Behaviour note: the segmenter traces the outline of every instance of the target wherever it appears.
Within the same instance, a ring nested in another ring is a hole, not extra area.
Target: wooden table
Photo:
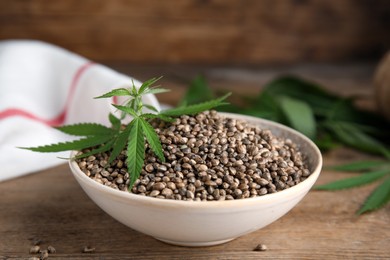
[[[41,247],[54,246],[58,251],[49,258],[90,259],[262,259],[390,259],[390,207],[388,206],[376,212],[357,217],[354,213],[375,185],[337,192],[311,191],[298,205],[285,216],[267,227],[222,245],[200,248],[188,248],[169,245],[137,232],[119,223],[105,213],[88,198],[72,176],[66,164],[9,181],[0,183],[0,259],[25,259],[31,257],[29,250],[34,240],[42,240]],[[143,80],[155,75],[166,75],[162,81],[163,85],[174,90],[171,94],[159,97],[164,102],[174,104],[184,92],[187,80],[202,72],[214,87],[236,88],[242,93],[255,93],[263,83],[281,73],[290,72],[313,79],[342,94],[358,93],[366,96],[368,105],[373,103],[370,86],[374,66],[369,64],[337,66],[303,66],[272,69],[254,68],[235,68],[157,67],[145,66],[141,67],[117,65],[113,64],[114,68]],[[325,166],[365,158],[369,156],[344,148],[340,148],[324,155]],[[320,184],[350,176],[350,173],[340,173],[324,170],[316,184]],[[260,243],[265,244],[269,250],[261,252],[252,250]],[[94,253],[82,253],[83,246],[91,246],[96,249]]]

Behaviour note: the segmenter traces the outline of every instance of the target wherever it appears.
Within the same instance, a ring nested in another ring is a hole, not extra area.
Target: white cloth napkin
[[[136,86],[140,86],[140,82],[106,67],[92,62],[80,56],[55,46],[37,41],[11,41],[0,41],[0,182],[5,180],[48,168],[66,162],[56,157],[69,157],[69,152],[50,154],[52,153],[38,153],[20,149],[16,147],[32,147],[75,139],[52,128],[52,126],[82,122],[96,122],[108,125],[108,112],[114,112],[115,108],[111,107],[112,99],[92,99],[115,88],[131,86],[133,79]],[[144,99],[145,103],[152,105],[159,109],[159,104],[154,95],[147,95]]]

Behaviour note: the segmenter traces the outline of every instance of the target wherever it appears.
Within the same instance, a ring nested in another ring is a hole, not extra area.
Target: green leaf
[[[340,141],[347,145],[363,151],[373,153],[382,154],[384,150],[386,150],[382,143],[379,142],[370,136],[366,134],[352,124],[344,122],[328,122],[324,123],[325,127],[329,129]]]
[[[132,116],[135,118],[139,117],[138,116],[137,113],[134,109],[127,106],[124,106],[112,104],[113,106],[119,110],[131,115]]]
[[[122,88],[117,88],[119,89],[115,89],[109,92],[97,97],[95,97],[95,99],[104,98],[109,98],[115,96],[127,96],[131,95],[130,91],[128,89]]]
[[[145,107],[152,111],[153,111],[157,113],[159,113],[159,111],[153,106],[147,104],[143,104],[143,107]]]
[[[141,125],[143,130],[143,132],[151,148],[156,155],[157,155],[161,162],[165,162],[165,159],[163,151],[159,138],[157,134],[151,125],[145,120],[141,117],[140,120]]]
[[[263,91],[257,98],[255,101],[254,105],[254,109],[256,112],[249,114],[274,121],[286,124],[288,122],[285,122],[282,110],[276,96],[271,95],[271,94],[266,91]]]
[[[389,162],[383,161],[357,161],[359,162],[354,162],[341,165],[340,165],[329,167],[329,169],[340,171],[349,171],[353,172],[358,171],[363,171],[368,170],[382,166],[387,165],[389,165]]]
[[[132,126],[132,121],[131,123],[127,125],[126,129],[119,134],[115,140],[113,144],[113,148],[107,163],[107,165],[110,165],[120,154],[125,148],[127,144],[127,140],[129,135],[131,126]]]
[[[79,123],[81,124],[68,125],[64,126],[56,127],[55,128],[60,131],[70,135],[81,136],[87,136],[108,135],[112,135],[114,132],[114,130],[103,125],[94,123]]]
[[[390,200],[390,178],[386,178],[386,180],[375,189],[369,196],[364,203],[362,207],[358,210],[357,214],[362,214],[366,212],[375,210],[380,208],[387,204]]]
[[[380,114],[369,111],[363,110],[355,106],[354,103],[355,99],[351,97],[346,98],[341,98],[339,101],[335,102],[329,110],[326,116],[328,120],[339,121],[343,122],[352,123],[367,133],[371,132],[376,134],[382,135],[390,131],[390,123],[384,118],[380,116]]]
[[[130,93],[130,95],[134,97],[138,96],[138,92],[133,80],[132,81],[132,85]]]
[[[315,189],[320,190],[338,190],[351,188],[360,186],[368,184],[377,180],[390,173],[390,169],[385,169],[387,170],[381,170],[370,172],[354,177],[344,179],[315,187]]]
[[[145,95],[146,94],[158,94],[167,92],[171,92],[170,91],[169,89],[161,88],[149,88],[151,89],[147,89],[143,94]]]
[[[390,149],[383,149],[382,153],[389,161],[390,159]]]
[[[109,151],[111,149],[112,149],[114,141],[112,140],[111,140],[97,148],[94,149],[89,152],[84,153],[75,157],[77,159],[79,159],[87,157],[91,155],[96,155],[94,154],[103,153]]]
[[[138,92],[140,95],[145,93],[146,90],[150,89],[150,87],[163,77],[161,76],[157,78],[152,78],[144,82],[143,83],[139,89]],[[134,87],[134,82],[133,85]]]
[[[271,96],[275,97],[282,96],[288,96],[302,101],[310,105],[315,113],[324,114],[328,113],[330,107],[341,98],[326,91],[318,85],[314,83],[292,76],[284,76],[276,79],[265,85],[263,92],[267,92]]]
[[[161,112],[162,115],[176,117],[174,116],[187,115],[191,115],[196,114],[202,112],[206,110],[209,110],[219,106],[229,104],[224,102],[223,102],[227,97],[231,95],[231,93],[229,93],[221,97],[213,100],[198,104],[194,105],[190,105],[188,106],[175,108],[167,110]]]
[[[340,114],[341,115],[343,115],[345,110],[347,110],[349,111],[353,105],[352,102],[351,98],[343,98],[345,99],[340,99],[335,102],[334,103],[327,112],[327,114],[326,116],[328,120],[331,120],[340,119]],[[348,117],[345,118],[341,117],[342,118],[344,119],[348,119]]]
[[[205,79],[203,76],[197,76],[190,84],[190,85],[180,104],[180,105],[185,106],[194,104],[207,101],[208,100],[210,100],[214,98],[214,96],[210,88],[209,88]]]
[[[319,96],[328,98],[332,98],[339,99],[336,95],[330,93],[325,90],[317,84],[303,79],[295,76],[282,76],[275,79],[265,85],[265,90],[266,90],[279,95],[283,95],[288,94],[288,96],[299,96],[302,94],[310,94],[315,96]]]
[[[109,115],[109,120],[115,130],[119,130],[121,126],[121,120],[115,116],[111,113]]]
[[[134,98],[135,99],[130,99],[125,105],[125,107],[129,107],[133,109],[134,111],[136,108],[136,99]]]
[[[107,141],[113,137],[108,135],[106,136],[95,136],[89,137],[82,139],[69,142],[63,142],[55,144],[48,145],[36,147],[30,147],[28,148],[24,147],[20,147],[18,148],[25,149],[37,152],[57,152],[75,150],[80,150],[93,147],[97,145],[105,143]]]
[[[323,129],[321,129],[322,131],[318,134],[317,135],[316,139],[314,139],[315,144],[323,151],[327,151],[331,149],[333,149],[339,146],[340,145],[335,139],[332,135],[327,132],[324,132]]]
[[[279,98],[280,106],[283,112],[291,126],[300,132],[312,139],[314,139],[316,132],[316,123],[314,117],[313,112],[309,105],[299,100],[292,98],[284,96]]]
[[[158,114],[146,113],[147,114],[143,114],[139,117],[150,119],[155,119],[157,118],[167,122],[173,122],[176,120],[171,117],[167,116],[166,116],[162,114]]]
[[[324,114],[326,121],[331,122],[338,122],[342,124],[347,124],[353,127],[362,133],[374,139],[379,141],[383,146],[390,146],[390,139],[388,138],[388,134],[390,131],[390,121],[386,120],[384,117],[377,113],[360,109],[354,103],[354,98],[343,98],[337,102],[329,109],[327,114]],[[374,153],[380,153],[378,150]],[[354,148],[360,149],[358,146]]]
[[[140,122],[141,120],[140,118],[136,118],[132,121],[133,123],[128,138],[127,157],[127,161],[128,171],[130,175],[130,179],[129,190],[131,189],[135,182],[139,177],[144,163],[145,151],[145,142],[144,135],[142,131],[142,127]]]

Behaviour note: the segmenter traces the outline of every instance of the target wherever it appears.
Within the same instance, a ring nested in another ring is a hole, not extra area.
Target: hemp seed
[[[94,253],[95,252],[95,248],[93,247],[88,246],[84,246],[82,250],[82,253]]]
[[[47,249],[47,251],[51,254],[56,253],[56,250],[53,246],[49,245]]]
[[[264,244],[259,244],[252,250],[255,251],[266,251],[268,249],[266,245]]]
[[[48,259],[49,255],[48,250],[42,250],[44,251],[40,251],[40,259],[43,260]]]
[[[244,121],[231,118],[226,118],[213,111],[205,111],[194,116],[184,115],[177,118],[171,124],[154,118],[151,122],[160,139],[166,161],[161,163],[147,142],[145,146],[145,162],[140,177],[136,180],[131,192],[141,195],[164,199],[206,201],[213,200],[225,200],[242,199],[264,195],[280,191],[296,185],[306,179],[311,173],[308,168],[306,160],[292,140],[275,137],[271,131],[254,126]],[[125,164],[126,154],[124,150],[116,159],[112,165],[106,166],[110,154],[106,152],[83,158],[77,160],[80,168],[86,175],[103,185],[126,191],[130,180]]]
[[[30,254],[35,254],[40,252],[40,247],[37,245],[35,245],[31,247],[29,251]]]

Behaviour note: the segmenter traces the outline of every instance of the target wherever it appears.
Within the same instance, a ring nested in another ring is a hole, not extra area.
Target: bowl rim
[[[187,201],[179,200],[163,199],[139,195],[111,188],[95,181],[83,173],[74,159],[73,159],[77,151],[72,151],[70,156],[69,165],[75,178],[80,182],[81,181],[86,185],[107,195],[116,200],[125,200],[149,205],[188,208],[232,208],[241,207],[245,205],[249,205],[261,203],[266,204],[270,204],[281,199],[295,197],[305,192],[308,192],[317,179],[321,171],[323,162],[322,155],[319,149],[308,137],[293,129],[284,125],[265,119],[233,113],[219,113],[228,117],[232,117],[250,121],[259,121],[267,125],[274,127],[279,128],[284,132],[289,132],[301,139],[311,147],[316,153],[309,156],[318,156],[318,161],[309,177],[298,184],[278,192],[255,197],[235,200],[213,201]]]

